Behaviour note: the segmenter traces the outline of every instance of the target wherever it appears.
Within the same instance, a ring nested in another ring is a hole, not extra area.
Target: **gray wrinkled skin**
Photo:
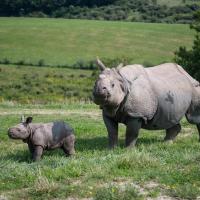
[[[134,146],[138,136],[140,128],[151,130],[157,130],[166,129],[166,135],[165,140],[173,140],[181,130],[180,121],[184,115],[191,124],[196,124],[200,134],[200,83],[194,79],[179,65],[172,63],[166,63],[153,67],[145,68],[141,65],[129,65],[124,67],[108,69],[98,59],[96,63],[100,65],[101,72],[95,84],[93,91],[93,100],[103,111],[103,117],[108,133],[109,141],[109,145],[112,149],[117,144],[118,136],[118,123],[124,123],[126,126],[126,146]]]
[[[48,123],[31,123],[32,119],[31,117],[30,117],[26,119],[26,122],[22,122],[13,127],[9,128],[8,132],[8,136],[13,139],[20,139],[27,143],[32,157],[34,161],[36,161],[40,160],[44,150],[51,150],[57,148],[62,148],[66,155],[69,156],[74,154],[75,152],[74,147],[75,137],[73,133],[73,129],[65,123],[60,121]]]

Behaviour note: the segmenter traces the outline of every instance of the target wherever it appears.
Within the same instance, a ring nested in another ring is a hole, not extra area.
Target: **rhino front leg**
[[[164,141],[174,140],[175,138],[181,130],[181,125],[179,124],[176,125],[166,130],[166,135],[164,139]]]
[[[135,146],[139,133],[140,127],[141,129],[142,121],[139,119],[130,119],[127,121],[126,128],[126,135],[125,146],[127,147],[131,147]]]
[[[103,114],[103,119],[107,129],[108,134],[109,146],[110,149],[114,148],[117,145],[118,141],[118,123],[113,120],[110,118],[104,115]]]
[[[39,161],[40,160],[43,153],[43,147],[41,146],[34,146],[33,160],[35,161]]]

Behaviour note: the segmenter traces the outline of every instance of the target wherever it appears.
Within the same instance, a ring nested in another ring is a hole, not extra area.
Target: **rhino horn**
[[[117,67],[117,69],[119,69],[123,67],[123,63],[120,63]]]
[[[97,56],[96,63],[99,67],[101,71],[105,70],[107,68],[105,66],[99,58]]]
[[[21,123],[24,123],[25,122],[25,118],[23,114],[21,117]]]

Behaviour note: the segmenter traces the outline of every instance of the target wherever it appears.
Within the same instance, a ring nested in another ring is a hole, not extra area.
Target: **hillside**
[[[120,20],[127,21],[148,22],[183,23],[191,23],[193,19],[193,13],[200,8],[200,0],[157,0],[105,0],[101,1],[95,0],[91,1],[83,0],[74,0],[76,1],[68,0],[56,0],[52,1],[48,0],[20,0],[16,1],[10,0],[1,0],[0,7],[0,16],[21,16],[44,17],[49,17],[81,19],[109,20]]]
[[[174,52],[179,46],[184,45],[190,48],[192,43],[194,33],[189,29],[188,25],[156,24],[120,22],[91,21],[83,20],[49,19],[23,18],[0,18],[0,64],[0,94],[0,101],[13,101],[23,103],[67,102],[81,100],[91,100],[92,88],[97,74],[95,65],[93,61],[97,55],[110,67],[114,67],[121,62],[125,64],[140,63],[149,66],[158,64],[164,62],[172,62],[174,57]],[[80,70],[80,68],[89,70]]]
[[[45,65],[60,66],[58,65],[71,66],[74,64],[80,65],[85,65],[84,61],[89,61],[93,60],[98,56],[103,59],[127,59],[129,63],[138,63],[152,65],[158,64],[167,61],[172,61],[174,57],[174,51],[178,49],[179,46],[185,46],[190,48],[192,43],[194,32],[190,30],[188,25],[158,24],[145,23],[115,22],[96,21],[86,20],[47,19],[27,18],[0,18],[0,62],[7,64],[12,63],[20,65],[26,63],[29,65]]]

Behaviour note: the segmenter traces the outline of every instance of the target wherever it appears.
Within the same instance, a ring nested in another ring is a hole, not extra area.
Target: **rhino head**
[[[13,139],[20,139],[24,140],[28,138],[30,136],[30,132],[28,124],[29,125],[32,121],[32,117],[28,117],[27,116],[26,121],[22,115],[21,121],[22,122],[18,124],[13,127],[9,128],[8,131],[8,136]]]
[[[126,94],[126,85],[122,77],[120,76],[118,68],[122,67],[122,64],[116,68],[111,68],[113,69],[107,68],[106,68],[104,64],[98,59],[97,60],[97,64],[99,67],[101,71],[98,78],[95,83],[93,90],[93,100],[95,104],[102,106],[107,106],[116,107],[120,105],[120,104],[123,100]]]

